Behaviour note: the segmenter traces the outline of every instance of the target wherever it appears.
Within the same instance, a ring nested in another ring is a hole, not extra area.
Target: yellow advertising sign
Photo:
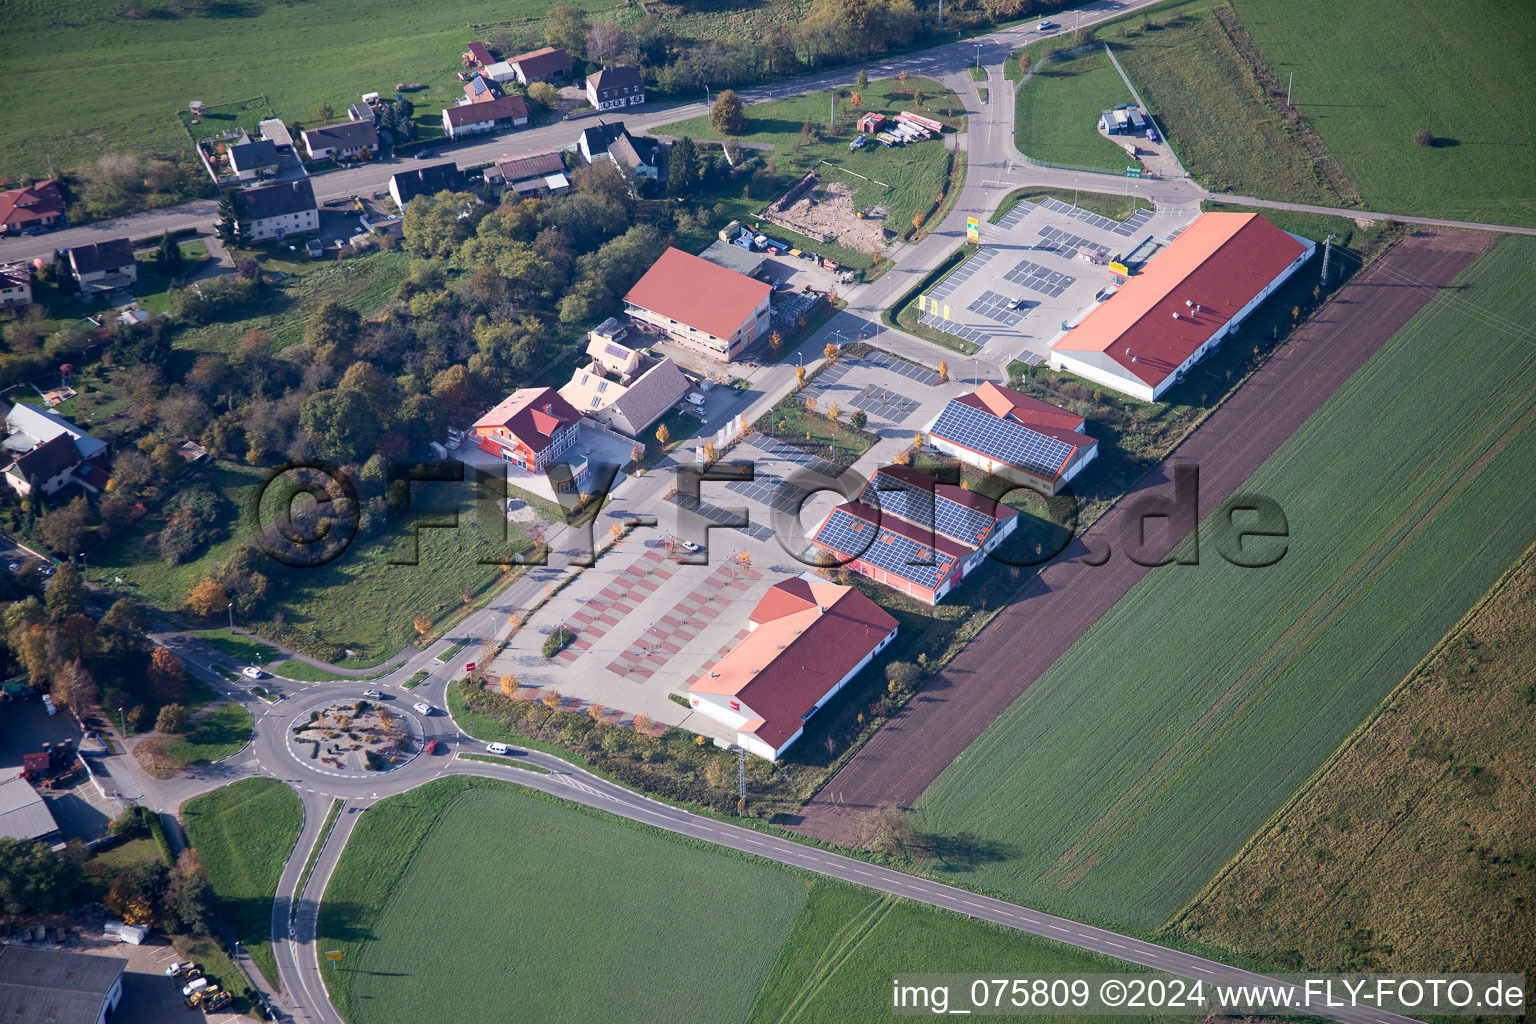
[[[1111,272],[1122,276],[1129,277],[1130,273],[1128,269],[1123,263],[1117,262],[1112,262],[1108,265]]]
[[[945,304],[943,308],[943,318],[947,320],[951,319],[950,314],[950,308],[948,304]]]
[[[926,312],[925,303],[925,296],[920,294],[917,299],[917,305],[920,313]]]
[[[970,243],[979,243],[980,239],[979,228],[979,221],[977,217],[967,217],[967,238]]]

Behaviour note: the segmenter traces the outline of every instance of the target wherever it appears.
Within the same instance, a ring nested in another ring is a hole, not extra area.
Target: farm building
[[[771,285],[729,270],[670,246],[625,297],[626,313],[633,319],[661,329],[681,345],[717,360],[730,361],[769,328]]]
[[[23,261],[0,264],[0,309],[10,309],[21,308],[31,305],[33,300],[32,285],[32,267],[30,263]]]
[[[737,744],[759,757],[774,761],[802,735],[806,722],[881,652],[897,635],[897,621],[853,587],[833,585],[807,574],[771,586],[748,617],[749,634],[689,686],[689,706],[737,731]]]
[[[392,174],[387,189],[402,214],[411,199],[420,195],[433,195],[442,191],[457,191],[463,188],[463,177],[455,163],[451,161],[423,167],[418,167]]]
[[[840,565],[930,605],[937,604],[1018,526],[1018,511],[957,486],[938,483],[934,478],[906,467],[890,466],[878,469],[857,500],[835,507],[817,528],[811,544],[833,565]]]
[[[0,837],[22,840],[36,840],[49,841],[57,837],[59,828],[46,803],[26,778],[16,777],[0,783]]]
[[[573,63],[566,49],[555,47],[545,47],[508,58],[506,62],[517,81],[524,85],[538,81],[562,81],[572,72]]]
[[[592,361],[589,367],[576,369],[570,381],[560,388],[559,394],[584,415],[628,437],[637,437],[665,414],[667,410],[684,399],[692,386],[680,369],[668,357],[653,357],[622,343],[628,331],[617,319],[611,318],[589,334],[587,353]]]
[[[1153,401],[1184,376],[1189,368],[1221,344],[1259,305],[1306,262],[1315,249],[1315,242],[1284,232],[1260,215],[1244,213],[1204,213],[1110,297],[1054,342],[1048,358],[1052,369],[1068,371],[1143,401]]]
[[[13,234],[35,229],[51,229],[63,223],[65,205],[55,181],[47,180],[23,187],[0,191],[0,234]]]
[[[600,111],[642,105],[645,100],[645,86],[638,72],[628,67],[605,68],[588,77],[586,82],[587,98],[593,108]]]
[[[461,56],[462,65],[467,68],[474,67],[486,67],[494,62],[494,57],[487,45],[481,42],[472,42],[467,45],[466,51]]]
[[[444,130],[449,138],[457,138],[463,135],[496,130],[500,128],[519,127],[527,124],[530,116],[529,108],[521,96],[500,96],[484,102],[466,102],[443,109],[442,116]]]
[[[1083,433],[1085,422],[1080,416],[1008,388],[986,381],[975,392],[952,399],[926,428],[927,439],[935,448],[983,471],[1001,476],[1047,494],[1055,494],[1097,456],[1097,441]]]
[[[86,295],[98,294],[130,287],[137,281],[137,267],[130,239],[123,237],[71,248],[68,252],[71,269],[79,291]]]
[[[291,181],[278,182],[246,189],[231,193],[240,232],[248,243],[319,231],[319,214],[312,183],[308,177]]]
[[[513,158],[504,157],[485,169],[484,174],[485,180],[493,184],[501,184],[521,196],[538,195],[546,192],[559,193],[569,189],[571,183],[565,173],[564,158],[556,150],[529,154]]]
[[[118,957],[91,955],[63,949],[31,948],[19,945],[0,946],[0,1018],[10,1021],[46,1021],[50,1024],[105,1024],[119,1005],[123,993],[122,977],[128,960]]]

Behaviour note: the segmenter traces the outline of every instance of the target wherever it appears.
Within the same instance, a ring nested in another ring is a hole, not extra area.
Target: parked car
[[[374,700],[381,700],[385,697],[381,690],[373,689],[364,690],[363,697]]]
[[[241,669],[241,674],[248,679],[259,680],[265,677],[265,673],[259,668],[255,666],[246,666]]]
[[[172,964],[165,969],[166,976],[174,978],[185,972],[190,970],[196,966],[192,961],[181,961]]]
[[[431,159],[435,158],[437,154],[431,151],[423,151],[416,154],[416,158],[420,160]]]
[[[491,742],[485,748],[487,753],[497,755],[504,755],[508,754],[510,748],[506,744],[498,742]]]
[[[1022,308],[1027,304],[1028,300],[1023,297],[1017,297],[1009,303],[1008,309],[1013,310],[1017,310]]]
[[[50,577],[55,574],[55,570],[51,565],[40,565],[38,570],[40,574],[46,577]]]
[[[47,715],[52,716],[57,714],[57,708],[49,694],[43,694],[42,699]]]
[[[9,565],[9,571],[14,573],[19,571],[22,567],[22,563],[13,561]]]
[[[425,716],[430,716],[433,712],[433,706],[426,702],[418,702],[414,704],[414,710],[418,713]]]
[[[197,977],[182,988],[182,993],[184,997],[190,997],[194,992],[199,992],[208,987],[210,983],[206,977]]]

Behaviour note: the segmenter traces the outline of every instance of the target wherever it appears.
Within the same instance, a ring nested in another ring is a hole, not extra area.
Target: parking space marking
[[[975,312],[986,318],[1008,327],[1015,327],[1025,318],[1026,310],[1012,308],[1012,300],[1005,296],[989,289],[983,291],[981,295],[966,307],[968,311]]]
[[[1002,278],[1006,281],[1040,293],[1055,299],[1077,282],[1077,278],[1058,271],[1054,271],[1026,259],[1021,261]]]

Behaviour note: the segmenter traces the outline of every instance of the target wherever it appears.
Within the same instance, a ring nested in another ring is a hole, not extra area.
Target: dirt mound
[[[765,219],[808,237],[834,243],[846,248],[871,254],[881,252],[885,247],[889,235],[884,226],[885,211],[879,208],[865,212],[873,214],[862,218],[858,217],[852,199],[852,191],[845,182],[835,181],[821,185],[815,175],[808,175],[793,186],[781,199],[770,207]]]

